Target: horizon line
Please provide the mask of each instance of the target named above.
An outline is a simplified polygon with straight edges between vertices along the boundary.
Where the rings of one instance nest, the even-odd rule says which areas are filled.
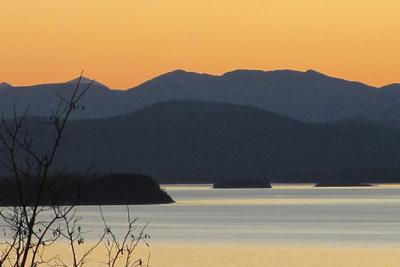
[[[82,77],[94,82],[102,85],[111,90],[120,91],[124,91],[128,90],[133,89],[139,86],[157,78],[171,73],[178,72],[190,73],[200,75],[204,75],[218,77],[223,77],[224,75],[238,71],[249,71],[269,73],[270,72],[281,72],[288,71],[293,72],[306,73],[313,72],[322,76],[326,76],[327,78],[331,78],[345,81],[350,82],[360,83],[367,86],[379,89],[392,85],[400,84],[400,82],[394,82],[385,84],[381,86],[377,86],[361,81],[356,80],[348,79],[327,74],[311,68],[304,70],[284,68],[282,69],[274,69],[268,70],[262,69],[240,68],[230,70],[218,73],[200,72],[187,70],[180,68],[176,68],[156,75],[150,78],[124,89],[118,88],[109,87],[106,82],[101,81],[84,75],[84,71],[81,72],[83,73]],[[81,76],[76,76],[71,78],[66,81],[58,81],[52,82],[52,81],[21,85],[20,83],[16,85],[7,81],[0,81],[0,85],[2,84],[9,85],[12,87],[27,87],[43,85],[56,84],[63,84],[73,82]]]

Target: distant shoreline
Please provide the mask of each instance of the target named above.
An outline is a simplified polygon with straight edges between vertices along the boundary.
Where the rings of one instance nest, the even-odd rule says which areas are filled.
[[[187,187],[200,188],[213,188],[213,183],[161,183],[160,186],[162,188],[183,188]],[[272,190],[280,187],[291,186],[308,187],[312,187],[319,188],[314,186],[318,183],[289,183],[291,182],[285,183],[280,182],[278,183],[271,183]],[[391,183],[387,182],[389,183],[365,183],[371,186],[366,186],[368,187],[391,186],[400,186],[400,183]],[[341,187],[347,187],[345,186],[338,186]],[[350,187],[355,187],[353,186],[347,186]],[[253,188],[249,188],[247,189],[251,189]]]
[[[42,206],[60,205],[61,206],[84,206],[107,205],[139,205],[170,204],[175,202],[159,185],[154,179],[149,176],[137,174],[114,173],[105,175],[94,175],[87,177],[75,174],[69,174],[57,179],[51,178],[49,181],[49,185],[44,191],[40,204]],[[12,177],[7,179],[4,178],[0,180],[0,206],[4,207],[11,206],[17,206],[21,203],[18,198],[17,187],[12,181]],[[31,188],[28,182],[23,185],[24,193],[24,204],[30,206],[36,198],[36,194],[35,190]]]

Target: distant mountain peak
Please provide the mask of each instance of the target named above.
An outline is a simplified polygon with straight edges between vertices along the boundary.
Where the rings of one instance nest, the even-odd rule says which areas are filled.
[[[391,83],[393,84],[389,84],[379,88],[379,89],[388,90],[395,90],[400,89],[400,83]]]
[[[0,89],[9,88],[7,87],[12,87],[12,85],[8,83],[4,82],[3,82],[1,83],[0,84]]]
[[[320,75],[323,76],[327,76],[327,75],[320,72],[312,69],[307,69],[309,70],[305,71],[305,73],[310,74]]]
[[[266,71],[258,70],[242,69],[237,69],[235,70],[229,71],[224,73],[222,76],[228,76],[244,74],[253,73],[266,73]]]
[[[191,71],[187,71],[182,69],[177,69],[166,73],[160,76],[176,76],[189,75],[193,76],[194,75],[198,75],[213,76],[213,75],[205,73],[200,73]]]
[[[181,69],[177,69],[160,75],[150,80],[145,82],[144,84],[146,84],[150,83],[154,81],[177,81],[189,79],[196,79],[200,77],[214,77],[213,75],[202,73],[193,72],[187,71]],[[133,88],[132,88],[130,89],[135,89]]]
[[[171,74],[175,74],[173,73],[177,74],[181,74],[188,73],[188,71],[181,69],[176,69],[167,73]]]
[[[194,74],[191,72],[189,72],[182,69],[175,69],[177,70],[173,70],[160,75],[154,78],[154,79],[165,77],[179,77],[189,74]]]
[[[89,78],[82,76],[83,77],[78,77],[69,81],[65,82],[68,84],[77,84],[79,81],[80,79],[80,83],[85,85],[89,84],[93,82],[94,85],[103,87],[108,88],[107,86],[101,83]]]
[[[310,77],[319,78],[328,78],[332,79],[343,80],[343,79],[336,78],[323,73],[312,69],[310,69],[306,71],[303,73]]]

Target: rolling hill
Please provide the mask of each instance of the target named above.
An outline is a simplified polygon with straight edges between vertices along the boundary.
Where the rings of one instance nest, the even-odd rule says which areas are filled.
[[[211,182],[220,179],[242,179],[248,177],[252,179],[266,179],[277,182],[314,181],[341,179],[356,181],[389,181],[400,174],[400,130],[376,124],[367,120],[347,120],[324,123],[301,122],[288,117],[249,106],[192,101],[167,101],[127,114],[104,119],[81,120],[73,121],[69,124],[63,146],[57,159],[59,167],[68,166],[70,171],[84,171],[93,165],[92,171],[100,173],[120,172],[149,174],[162,182]],[[43,149],[49,142],[52,133],[45,122],[49,119],[37,118],[29,121],[31,132],[35,140],[36,148]]]

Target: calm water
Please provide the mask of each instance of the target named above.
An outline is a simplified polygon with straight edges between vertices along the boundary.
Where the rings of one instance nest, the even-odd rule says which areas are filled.
[[[130,206],[132,214],[138,217],[141,224],[149,223],[148,233],[152,236],[151,243],[162,243],[167,242],[209,244],[227,243],[238,244],[310,244],[355,245],[360,244],[364,246],[387,245],[400,245],[400,186],[380,186],[365,188],[314,188],[310,186],[281,186],[277,185],[272,189],[212,189],[207,185],[201,186],[164,186],[165,190],[176,200],[176,204],[168,205]],[[97,207],[81,207],[79,212],[83,219],[82,227],[93,230],[87,237],[92,238],[103,229]],[[115,231],[119,232],[123,229],[126,217],[126,207],[120,206],[105,206],[103,212]]]

